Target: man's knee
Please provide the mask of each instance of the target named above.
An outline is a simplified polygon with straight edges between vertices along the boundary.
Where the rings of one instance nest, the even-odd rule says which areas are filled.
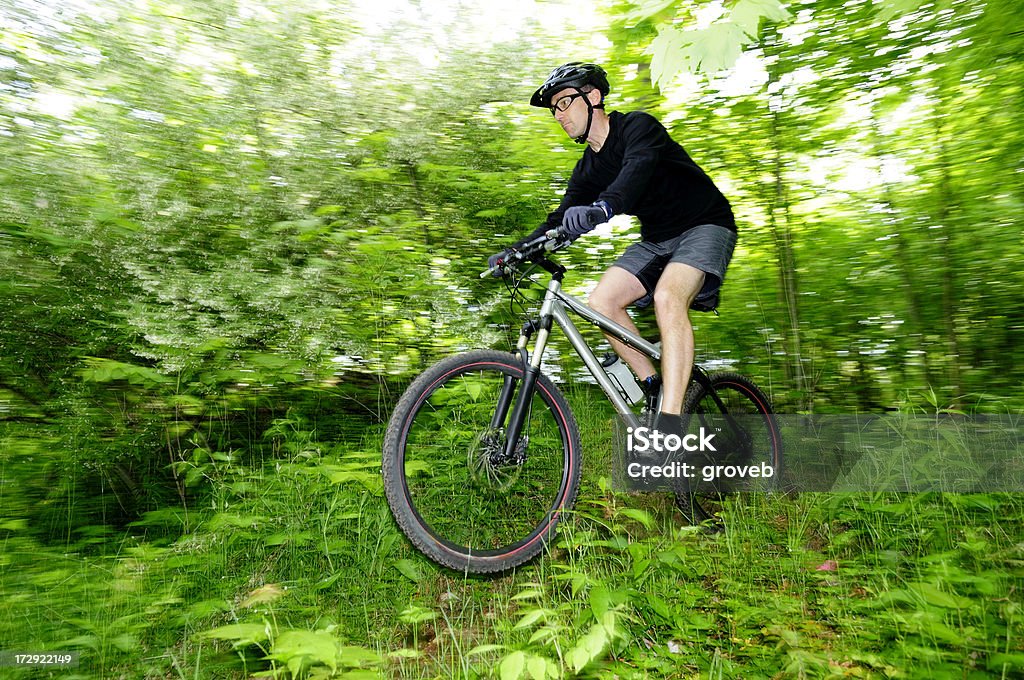
[[[655,290],[653,298],[656,313],[661,314],[672,313],[680,310],[685,314],[701,289],[705,278],[705,273],[688,266],[674,263],[669,266]]]
[[[643,285],[635,275],[617,266],[612,266],[606,271],[589,297],[588,303],[591,308],[607,316],[613,315],[624,310],[636,300],[642,297],[645,293]]]
[[[696,291],[684,291],[672,288],[658,288],[653,295],[653,301],[656,314],[662,316],[666,314],[677,313],[681,312],[685,315],[693,299],[696,295]]]
[[[606,286],[599,286],[593,290],[588,299],[588,306],[596,311],[607,316],[613,313],[626,308],[629,303],[622,303]]]

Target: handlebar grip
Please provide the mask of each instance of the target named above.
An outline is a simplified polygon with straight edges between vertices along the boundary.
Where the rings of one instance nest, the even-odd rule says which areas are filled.
[[[507,266],[519,261],[522,259],[517,251],[513,250],[505,258],[498,261],[498,264],[489,268],[480,274],[481,279],[485,278],[493,273],[502,269]]]

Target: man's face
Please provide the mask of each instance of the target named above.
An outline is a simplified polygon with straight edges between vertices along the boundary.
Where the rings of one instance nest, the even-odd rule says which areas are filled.
[[[556,120],[570,138],[579,137],[586,129],[588,113],[588,108],[578,90],[571,88],[566,88],[556,93],[550,100],[554,110],[554,116]],[[592,95],[596,90],[587,95]]]

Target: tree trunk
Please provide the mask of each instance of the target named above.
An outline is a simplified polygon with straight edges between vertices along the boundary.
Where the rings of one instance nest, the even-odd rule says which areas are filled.
[[[428,224],[427,216],[423,206],[422,195],[417,168],[413,162],[409,161],[403,161],[404,168],[412,189],[412,203],[422,224],[423,238],[424,245],[429,248],[433,245]]]
[[[939,178],[938,220],[942,230],[939,237],[942,289],[942,315],[944,326],[948,363],[947,377],[952,393],[952,407],[956,409],[965,393],[963,386],[960,365],[960,343],[956,325],[956,314],[960,297],[956,278],[957,270],[955,259],[954,238],[957,230],[952,222],[954,218],[954,202],[947,135],[945,130],[946,112],[945,99],[940,95],[936,113],[934,117]]]
[[[915,276],[914,264],[910,250],[910,237],[907,231],[911,227],[901,217],[895,205],[895,192],[890,182],[884,182],[884,199],[886,207],[892,216],[888,223],[895,231],[894,239],[896,248],[897,269],[908,304],[908,314],[910,318],[910,326],[908,335],[912,338],[918,337],[920,341],[919,348],[923,350],[923,363],[925,387],[934,386],[935,381],[928,351],[924,341],[929,331],[923,320],[920,286]],[[872,125],[874,137],[874,152],[879,161],[883,160],[883,149],[881,143],[881,133],[874,108],[872,108]]]
[[[790,214],[783,172],[783,153],[777,112],[772,112],[772,141],[774,154],[773,165],[774,190],[770,202],[769,221],[776,247],[780,286],[789,327],[790,374],[801,396],[801,409],[810,411],[813,404],[811,389],[804,370],[800,327],[798,297],[799,286],[796,259],[790,222]]]
[[[787,364],[787,377],[795,385],[800,396],[799,409],[810,412],[813,406],[813,398],[809,381],[806,376],[803,359],[798,298],[799,286],[789,207],[784,175],[784,146],[779,112],[782,105],[774,106],[769,98],[770,133],[773,156],[772,162],[773,190],[769,200],[769,225],[775,242],[781,295],[788,322],[788,351],[791,362]],[[774,27],[768,26],[759,44],[766,54],[770,54],[778,43],[778,35]],[[771,85],[779,80],[779,59],[775,59],[769,67],[768,92],[772,90]]]

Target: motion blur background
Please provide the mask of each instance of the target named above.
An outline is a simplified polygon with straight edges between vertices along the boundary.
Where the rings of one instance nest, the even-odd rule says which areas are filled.
[[[841,413],[943,409],[1018,414],[1024,404],[1024,246],[1019,226],[1024,210],[1024,24],[1018,0],[852,0],[624,3],[227,0],[65,0],[0,0],[0,523],[0,534],[82,551],[116,536],[132,521],[177,532],[224,478],[224,465],[301,455],[315,440],[370,456],[356,479],[372,487],[380,429],[406,382],[437,358],[471,346],[506,347],[520,324],[500,283],[478,278],[488,255],[532,228],[556,205],[581,148],[567,140],[547,112],[526,105],[551,68],[570,59],[600,62],[613,85],[607,108],[650,111],[710,174],[734,204],[740,236],[718,316],[697,317],[698,361],[744,371],[767,389],[781,412]],[[569,290],[583,295],[637,231],[627,218],[618,218],[566,251]],[[566,384],[581,378],[569,357],[551,369]],[[640,314],[640,325],[654,333],[653,316]]]

